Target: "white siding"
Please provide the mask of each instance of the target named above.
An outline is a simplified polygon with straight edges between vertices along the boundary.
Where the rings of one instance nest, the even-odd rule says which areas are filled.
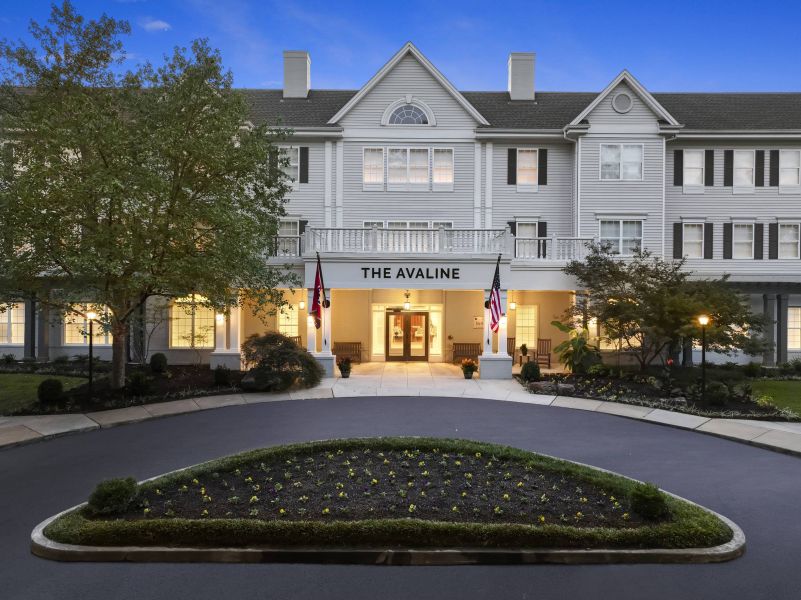
[[[587,117],[590,124],[589,134],[601,134],[630,132],[647,133],[658,133],[658,125],[656,116],[651,110],[626,83],[621,83],[609,93]],[[630,110],[625,113],[619,113],[613,109],[612,102],[615,96],[623,91],[632,98],[633,104]]]
[[[309,176],[308,183],[302,183],[296,182],[287,197],[285,208],[288,217],[297,217],[308,219],[310,226],[324,226],[323,204],[324,192],[324,142],[317,142],[295,141],[290,144],[296,146],[309,146]]]

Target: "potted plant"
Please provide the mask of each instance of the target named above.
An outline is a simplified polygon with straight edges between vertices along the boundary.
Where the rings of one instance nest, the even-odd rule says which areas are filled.
[[[463,372],[465,379],[472,379],[473,375],[478,369],[478,364],[475,360],[468,358],[462,360],[461,364],[461,368]]]
[[[519,348],[521,356],[527,356],[528,350],[528,348],[526,344],[524,343],[525,344],[521,344],[520,348]]]
[[[352,366],[351,365],[351,360],[349,357],[345,357],[337,361],[337,365],[340,371],[342,378],[349,378]]]

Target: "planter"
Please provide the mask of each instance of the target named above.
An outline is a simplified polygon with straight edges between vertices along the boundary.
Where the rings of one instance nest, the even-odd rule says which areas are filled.
[[[349,378],[350,374],[350,371],[341,371],[341,377],[344,378]]]
[[[471,372],[464,372],[464,378],[467,379],[472,379],[473,377],[474,372],[470,371]]]

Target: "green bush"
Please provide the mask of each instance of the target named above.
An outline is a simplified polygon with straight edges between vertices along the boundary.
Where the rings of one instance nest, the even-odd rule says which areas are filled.
[[[150,368],[153,373],[161,374],[166,372],[168,363],[166,355],[162,353],[156,353],[151,356],[150,361]]]
[[[728,386],[724,383],[720,381],[707,382],[705,397],[706,401],[713,406],[721,407],[727,404],[731,395]]]
[[[61,355],[56,357],[51,361],[55,364],[58,365],[63,365],[68,363],[70,359],[69,356],[65,355]]]
[[[148,394],[150,390],[150,381],[146,373],[142,371],[134,371],[129,374],[127,388],[132,395],[140,397]]]
[[[14,354],[8,353],[2,355],[2,359],[3,363],[8,364],[12,364],[16,362],[16,357]]]
[[[522,365],[520,375],[521,379],[526,382],[533,382],[540,381],[541,377],[540,366],[535,362],[527,362]]]
[[[138,486],[134,477],[110,479],[99,483],[88,499],[88,512],[92,515],[99,515],[120,514],[128,510],[138,495]]]
[[[37,394],[39,402],[45,407],[61,403],[64,398],[63,384],[60,380],[51,378],[43,380],[38,387]]]
[[[650,520],[656,520],[669,516],[669,508],[665,496],[654,484],[638,484],[631,490],[629,498],[632,510],[645,519]]]
[[[796,374],[801,374],[801,358],[796,358],[789,362]]]
[[[587,374],[593,376],[600,377],[604,377],[610,375],[610,369],[605,365],[601,363],[597,363],[590,366],[587,370]]]
[[[756,378],[762,375],[762,368],[761,364],[754,362],[750,362],[742,367],[742,371],[745,376],[751,378]]]
[[[785,362],[777,366],[781,375],[791,375],[795,373],[795,368],[793,364]]]
[[[218,365],[214,370],[214,385],[218,387],[230,387],[231,383],[231,371],[227,366],[223,365]]]
[[[283,391],[294,385],[305,387],[313,387],[320,383],[324,374],[322,366],[305,350],[299,346],[290,338],[276,332],[270,332],[260,335],[254,334],[247,338],[242,347],[244,361],[251,369],[241,382],[242,388],[249,391]]]

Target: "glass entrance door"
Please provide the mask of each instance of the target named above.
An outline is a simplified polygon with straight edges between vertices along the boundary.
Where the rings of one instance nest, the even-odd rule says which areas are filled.
[[[387,312],[386,317],[386,360],[407,361],[428,361],[428,345],[429,341],[428,330],[428,312]]]

